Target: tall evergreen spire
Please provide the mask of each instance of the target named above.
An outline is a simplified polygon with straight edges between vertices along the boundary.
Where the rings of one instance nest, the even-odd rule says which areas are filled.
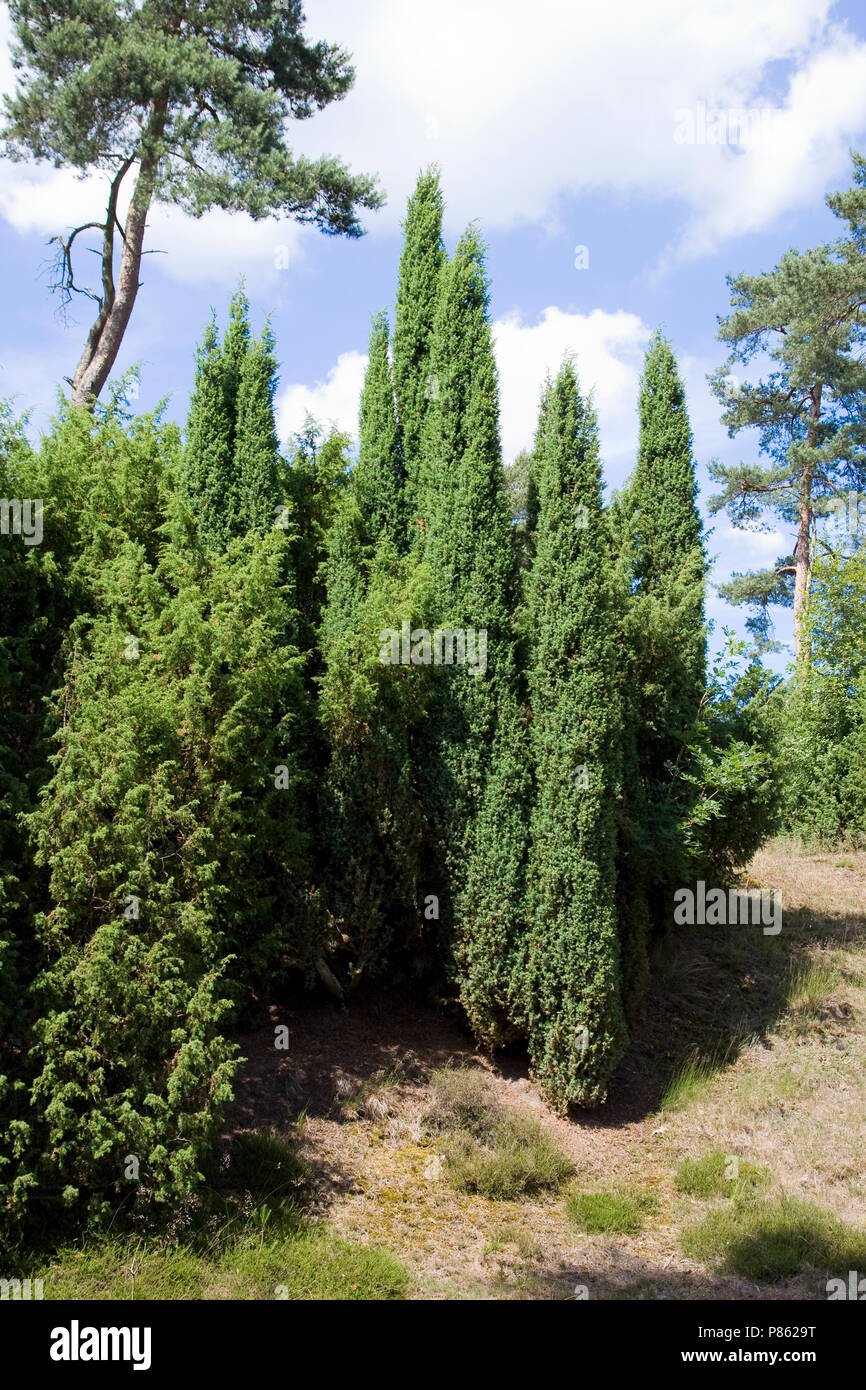
[[[253,530],[262,531],[273,525],[281,494],[279,451],[275,428],[273,404],[277,378],[273,335],[267,323],[258,342],[250,338],[249,303],[241,287],[230,300],[229,322],[221,344],[214,320],[207,326],[197,356],[197,370],[187,423],[187,436],[180,474],[181,490],[196,517],[202,542],[211,550],[223,551],[231,538]]]
[[[224,388],[224,363],[216,324],[213,319],[206,327],[196,357],[196,375],[187,419],[186,440],[180,475],[181,490],[195,516],[202,541],[209,549],[223,549],[227,536],[227,517],[232,512],[234,489],[232,422]]]
[[[529,872],[530,929],[525,984],[530,994],[530,1050],[541,1085],[556,1104],[595,1105],[604,1099],[608,1080],[625,1047],[626,1037],[620,995],[619,950],[615,904],[616,850],[615,802],[619,772],[620,713],[616,696],[616,635],[601,500],[601,476],[595,416],[591,406],[580,398],[574,367],[566,361],[545,397],[537,473],[539,500],[536,553],[529,581],[528,606],[532,639],[530,692],[537,791],[532,815]]]
[[[685,394],[670,343],[658,329],[648,347],[640,387],[640,438],[637,468],[616,509],[624,569],[623,580],[631,595],[626,604],[625,627],[637,762],[649,829],[650,887],[651,911],[658,928],[670,923],[669,891],[685,872],[677,825],[683,813],[683,783],[673,784],[671,769],[692,737],[694,724],[706,682],[705,579],[707,566]]]
[[[430,358],[440,273],[446,258],[442,238],[443,203],[438,168],[432,166],[419,176],[414,193],[409,199],[404,227],[404,243],[400,262],[393,341],[394,361],[394,383],[408,485],[411,521],[417,512],[416,494],[424,419],[440,388]]]
[[[671,345],[658,328],[648,349],[640,385],[639,409],[640,425],[638,461],[632,488],[635,529],[635,577],[640,592],[661,592],[667,580],[679,577],[685,564],[703,552],[703,527],[697,505],[697,489],[692,446],[692,436],[686,405],[685,393]],[[701,642],[697,642],[689,658],[697,659],[696,678],[703,684],[703,670],[700,664]]]
[[[371,541],[387,530],[401,551],[407,547],[407,534],[403,493],[404,473],[399,431],[395,408],[394,391],[388,355],[389,337],[387,316],[381,311],[373,320],[369,348],[369,357],[360,404],[359,435],[359,459],[353,474],[353,490]]]
[[[275,524],[276,510],[282,495],[278,445],[274,414],[274,398],[277,382],[277,369],[274,354],[274,340],[270,324],[266,324],[259,340],[250,344],[242,359],[238,386],[234,457],[234,469],[238,499],[237,523],[241,530],[264,531]]]
[[[523,723],[518,700],[512,612],[515,588],[514,545],[499,442],[497,373],[493,351],[483,245],[476,228],[468,229],[443,271],[430,360],[439,388],[424,423],[419,511],[425,524],[423,557],[429,563],[438,625],[472,632],[486,643],[485,670],[473,672],[467,665],[442,666],[439,671],[423,741],[425,806],[436,836],[431,874],[444,896],[443,920],[461,1000],[478,1035],[493,1043],[512,1035],[516,1027],[512,986],[521,929],[528,786]]]

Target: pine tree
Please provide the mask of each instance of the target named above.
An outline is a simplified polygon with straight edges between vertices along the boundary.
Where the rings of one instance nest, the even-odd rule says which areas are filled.
[[[359,458],[353,473],[353,490],[370,538],[376,540],[386,529],[399,548],[404,549],[408,540],[405,514],[403,461],[388,351],[388,322],[384,312],[374,318],[369,345],[369,357],[360,404],[359,437]]]
[[[619,945],[615,903],[617,846],[615,812],[618,783],[621,716],[617,700],[615,612],[601,502],[601,477],[595,416],[591,406],[581,399],[573,366],[566,361],[546,397],[537,473],[539,504],[536,552],[528,587],[532,653],[530,688],[536,790],[529,861],[529,937],[526,956],[527,986],[531,996],[529,1042],[536,1073],[545,1091],[557,1106],[597,1104],[604,1100],[609,1079],[627,1044],[620,993]]]
[[[10,12],[16,35],[17,92],[7,101],[3,140],[17,158],[31,157],[84,172],[109,173],[102,220],[89,219],[66,238],[52,237],[58,248],[55,287],[68,302],[75,290],[76,237],[97,228],[101,294],[91,296],[99,307],[73,379],[73,399],[90,405],[102,391],[121,345],[139,289],[145,231],[153,202],[168,203],[197,218],[212,208],[247,212],[254,220],[277,214],[316,224],[331,234],[360,235],[358,207],[378,208],[383,200],[372,178],[353,176],[334,156],[294,158],[285,137],[288,120],[308,118],[350,90],[355,76],[347,55],[338,45],[309,41],[303,31],[305,17],[299,0],[179,0],[173,8],[147,3],[132,6],[108,0],[95,7],[86,0],[54,0],[49,10],[38,0],[13,0]],[[118,214],[126,178],[134,179],[123,223]],[[119,272],[115,281],[115,258],[119,248]]]
[[[711,513],[727,508],[734,525],[751,527],[764,512],[775,513],[792,531],[793,549],[768,569],[735,575],[719,592],[733,604],[747,604],[753,611],[746,624],[765,645],[770,640],[770,606],[793,607],[796,658],[808,666],[809,656],[805,620],[819,518],[845,506],[844,494],[866,490],[866,452],[861,410],[866,381],[863,353],[866,298],[866,239],[863,232],[866,203],[866,162],[854,155],[854,188],[827,198],[829,209],[849,224],[845,238],[802,252],[790,249],[770,272],[728,278],[733,312],[719,323],[719,338],[731,346],[730,357],[709,381],[724,410],[722,419],[731,437],[745,429],[757,429],[762,463],[710,464],[711,475],[724,489],[709,501]],[[740,383],[732,369],[751,362],[758,351],[767,355],[774,368],[758,383]]]
[[[440,389],[430,358],[441,268],[446,261],[442,233],[443,202],[438,170],[435,166],[420,174],[413,194],[409,200],[404,225],[404,243],[400,261],[393,340],[394,365],[393,372],[403,456],[407,477],[407,505],[410,524],[417,525],[420,503],[419,497],[422,439],[425,418]]]

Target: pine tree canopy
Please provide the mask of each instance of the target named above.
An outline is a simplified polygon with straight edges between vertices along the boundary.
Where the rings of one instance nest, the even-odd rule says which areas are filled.
[[[315,224],[328,234],[360,235],[358,208],[377,208],[383,200],[371,176],[353,174],[334,156],[312,160],[294,155],[285,140],[285,122],[306,119],[347,93],[355,78],[347,53],[337,45],[307,40],[303,32],[304,16],[300,0],[184,0],[170,5],[163,0],[50,0],[13,0],[10,9],[17,39],[13,60],[20,78],[17,93],[5,101],[7,154],[109,175],[107,202],[102,217],[75,229],[67,239],[58,238],[58,286],[68,296],[79,291],[94,301],[98,312],[73,380],[73,399],[85,403],[99,395],[116,357],[137,294],[147,212],[153,201],[175,205],[195,218],[214,208],[245,212],[255,220],[276,214]],[[101,233],[101,291],[76,286],[72,261],[75,238],[87,229]],[[136,180],[122,230],[117,218],[122,185],[132,169]],[[118,231],[122,238],[119,275],[114,279],[113,252]]]
[[[756,429],[765,463],[714,464],[710,471],[723,490],[709,502],[712,512],[726,507],[735,525],[753,527],[769,511],[793,530],[793,549],[768,569],[736,577],[719,591],[733,603],[746,603],[754,610],[748,624],[763,641],[770,639],[770,604],[793,606],[797,656],[808,658],[804,618],[814,552],[815,519],[831,510],[845,492],[866,490],[866,437],[860,404],[866,384],[864,309],[866,305],[866,244],[863,231],[866,196],[866,164],[859,156],[854,160],[855,188],[827,199],[832,212],[848,223],[848,236],[805,252],[789,250],[772,271],[729,278],[732,312],[720,321],[719,338],[732,346],[728,359],[709,380],[724,409],[722,419],[731,437],[748,428]],[[740,382],[733,369],[749,363],[759,351],[767,354],[773,367],[758,383]]]

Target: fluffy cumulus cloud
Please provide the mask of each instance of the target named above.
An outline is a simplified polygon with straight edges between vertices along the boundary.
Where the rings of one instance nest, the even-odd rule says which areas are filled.
[[[355,350],[350,350],[341,354],[325,378],[312,385],[298,383],[290,384],[279,392],[276,402],[277,423],[280,437],[284,439],[301,429],[308,413],[326,429],[332,425],[354,438],[357,434],[359,401],[368,357]]]
[[[637,315],[625,312],[607,313],[597,309],[589,314],[571,313],[549,306],[535,322],[524,322],[517,312],[504,317],[493,324],[494,343],[500,381],[501,427],[504,460],[509,461],[522,449],[531,447],[537,421],[540,393],[547,373],[554,375],[566,354],[574,356],[584,391],[592,391],[599,417],[605,460],[619,474],[633,465],[637,441],[637,392],[641,362],[650,331]],[[277,397],[277,416],[281,437],[300,429],[307,412],[326,426],[333,423],[353,437],[357,435],[358,407],[367,357],[355,350],[343,352],[325,377],[313,384],[294,383],[284,387]]]
[[[640,367],[650,331],[637,315],[621,311],[613,313],[596,310],[586,315],[549,306],[535,323],[524,323],[517,312],[494,323],[494,341],[500,378],[502,442],[505,460],[509,462],[520,449],[531,447],[537,420],[540,391],[547,373],[554,376],[565,355],[573,355],[583,391],[592,393],[598,414],[605,462],[618,475],[633,464],[637,440],[637,398]]]
[[[845,178],[848,148],[866,130],[866,46],[835,19],[831,0],[652,0],[536,0],[530,12],[515,0],[369,0],[311,0],[307,7],[309,36],[339,41],[354,54],[357,85],[344,101],[292,128],[291,139],[302,152],[338,151],[355,169],[378,170],[389,196],[389,208],[368,220],[375,231],[394,232],[418,168],[436,159],[442,167],[452,230],[474,216],[490,227],[526,222],[552,225],[562,196],[606,191],[671,202],[678,225],[665,260],[700,257],[743,230],[757,230],[795,209],[813,205],[829,184]],[[217,215],[197,222],[157,212],[153,233],[175,260],[163,262],[166,272],[196,282],[219,278],[243,261],[254,279],[271,280],[298,251],[298,233],[288,228]],[[0,194],[0,211],[19,229],[55,230],[58,207],[70,222],[82,211],[94,215],[88,188],[52,170],[35,180],[19,166],[5,166]],[[734,112],[763,114],[745,145],[718,138]],[[10,86],[12,72],[4,54],[0,85]]]
[[[360,167],[379,169],[391,199],[389,218],[397,219],[418,166],[435,159],[441,164],[454,227],[477,215],[486,226],[555,220],[560,195],[608,189],[673,202],[683,210],[675,253],[696,257],[728,237],[767,224],[788,210],[813,203],[831,180],[847,172],[849,146],[866,125],[866,46],[835,20],[828,0],[704,0],[699,6],[686,0],[537,0],[530,12],[516,0],[438,0],[410,5],[392,0],[348,8],[342,0],[322,0],[309,6],[310,29],[320,35],[337,37],[352,50],[359,75],[354,93],[298,131],[308,149],[335,148]],[[736,111],[767,117],[749,125],[746,144],[717,140],[720,132],[734,133]],[[693,143],[689,143],[683,113],[693,113]]]
[[[243,214],[215,210],[196,220],[170,206],[155,204],[149,217],[146,246],[154,255],[159,272],[178,282],[197,285],[224,284],[243,276],[253,291],[271,284],[303,255],[304,241],[310,231],[288,220],[267,219],[257,222]],[[71,171],[19,165],[5,166],[0,183],[0,215],[21,234],[47,238],[98,218],[106,201],[107,179],[98,175],[82,178]],[[98,231],[81,234],[80,246],[98,245]],[[124,216],[131,191],[128,187],[119,212]],[[80,272],[81,257],[75,264]]]

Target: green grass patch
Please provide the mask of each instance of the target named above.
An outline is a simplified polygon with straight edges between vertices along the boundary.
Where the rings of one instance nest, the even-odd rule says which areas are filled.
[[[240,1133],[216,1155],[208,1176],[212,1190],[224,1194],[241,1194],[252,1196],[256,1203],[278,1201],[301,1195],[310,1175],[309,1165],[295,1153],[289,1144],[274,1130]]]
[[[866,1267],[866,1234],[849,1226],[833,1214],[812,1203],[785,1196],[771,1199],[745,1198],[713,1209],[697,1224],[682,1235],[681,1244],[685,1255],[726,1272],[747,1278],[771,1281],[790,1277],[809,1269],[831,1273]]]
[[[645,1218],[658,1208],[658,1198],[652,1193],[634,1192],[624,1189],[590,1192],[571,1192],[567,1198],[566,1209],[569,1220],[578,1231],[588,1234],[598,1233],[636,1235],[642,1230]]]
[[[538,1121],[510,1111],[501,1105],[484,1073],[473,1068],[444,1069],[431,1076],[431,1100],[427,1115],[428,1129],[436,1136],[451,1184],[459,1191],[474,1192],[491,1199],[508,1200],[559,1186],[572,1172],[572,1165]]]
[[[409,1285],[408,1272],[393,1255],[380,1248],[350,1244],[323,1227],[303,1227],[262,1242],[248,1232],[216,1257],[140,1241],[135,1247],[118,1240],[60,1250],[42,1274],[45,1300],[186,1300],[209,1299],[234,1300],[381,1300],[405,1298]]]
[[[675,1185],[680,1192],[706,1200],[719,1197],[736,1198],[749,1191],[754,1191],[767,1186],[772,1178],[768,1170],[736,1155],[728,1155],[718,1150],[713,1150],[696,1159],[688,1157],[680,1162],[675,1173]]]
[[[786,996],[786,1007],[796,1028],[803,1031],[820,1019],[828,1000],[841,983],[841,978],[837,969],[828,962],[812,959],[794,966],[790,976]]]
[[[703,1097],[706,1093],[720,1068],[720,1063],[699,1055],[693,1055],[687,1059],[669,1082],[659,1104],[659,1110],[670,1112],[682,1109],[688,1104]]]
[[[310,1169],[275,1131],[239,1134],[216,1154],[207,1174],[208,1183],[184,1209],[174,1214],[167,1229],[134,1235],[118,1232],[86,1238],[41,1257],[32,1252],[21,1264],[32,1277],[43,1278],[45,1300],[268,1300],[377,1300],[405,1298],[411,1282],[407,1269],[387,1250],[342,1239],[325,1225],[308,1223],[302,1210]]]

